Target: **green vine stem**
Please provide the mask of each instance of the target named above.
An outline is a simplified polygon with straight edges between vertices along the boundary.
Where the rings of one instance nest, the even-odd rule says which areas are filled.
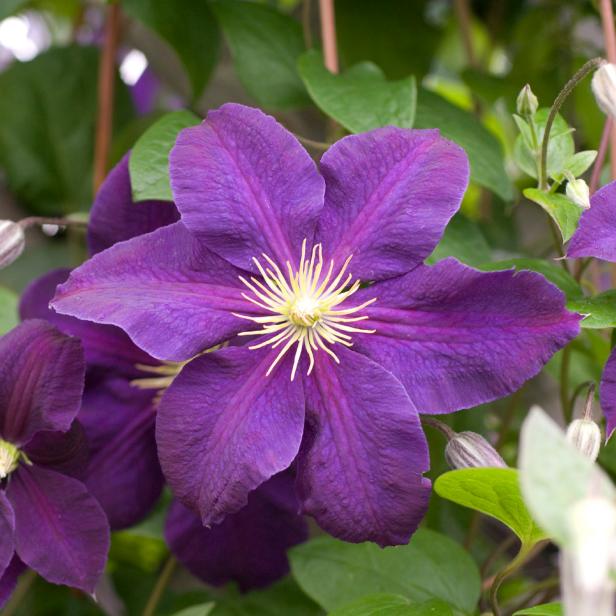
[[[555,100],[550,110],[546,123],[542,141],[541,148],[539,171],[539,188],[542,190],[548,190],[547,165],[547,157],[550,133],[554,121],[563,103],[578,83],[590,73],[598,68],[605,60],[599,56],[586,62],[573,76],[565,85]]]
[[[177,559],[172,555],[170,555],[163,567],[145,607],[143,612],[143,616],[154,616],[159,603],[165,590],[169,583],[177,565]]]

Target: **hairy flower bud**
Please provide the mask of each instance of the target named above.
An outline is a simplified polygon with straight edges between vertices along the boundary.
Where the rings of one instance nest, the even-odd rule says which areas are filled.
[[[616,117],[616,65],[606,62],[600,66],[594,74],[591,83],[592,90],[598,105],[604,113],[612,117]]]
[[[568,198],[579,206],[585,209],[590,208],[590,192],[587,183],[582,179],[576,179],[571,174],[567,174],[568,180],[566,187],[566,194]]]
[[[20,452],[15,446],[8,442],[0,439],[0,480],[5,478],[17,468],[20,456]]]
[[[522,89],[519,94],[516,101],[517,111],[518,114],[523,117],[529,117],[534,115],[538,108],[538,100],[532,91],[529,84],[526,84]]]
[[[601,431],[599,425],[589,418],[575,419],[567,428],[566,436],[568,441],[574,445],[577,450],[593,461],[597,459],[599,453],[601,442]]]
[[[445,451],[445,457],[449,466],[453,469],[484,467],[498,467],[507,468],[506,464],[500,455],[484,437],[476,433],[469,431],[464,431],[454,435],[448,442]]]
[[[17,223],[7,220],[0,220],[0,269],[6,267],[12,263],[20,256],[24,249],[25,245],[25,235],[22,227]]]

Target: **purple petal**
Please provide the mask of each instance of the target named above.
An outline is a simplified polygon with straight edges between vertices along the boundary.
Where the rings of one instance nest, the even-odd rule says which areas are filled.
[[[91,210],[88,228],[88,243],[91,254],[95,254],[104,250],[119,242],[150,232],[179,220],[179,213],[172,203],[161,201],[146,201],[134,204],[132,197],[129,169],[129,154],[126,154],[108,175],[101,186]]]
[[[271,375],[264,375],[278,352],[235,347],[204,355],[190,362],[181,372],[162,399],[158,412],[156,434],[159,455],[163,471],[175,496],[192,509],[200,511],[204,525],[218,524],[229,514],[239,511],[246,503],[248,494],[273,475],[287,468],[296,456],[302,437],[304,418],[303,390],[300,379],[290,380],[290,356],[283,360]]]
[[[101,325],[58,313],[48,307],[56,292],[56,288],[67,280],[70,274],[70,269],[53,270],[30,283],[21,296],[19,310],[22,319],[40,318],[49,321],[64,333],[80,338],[88,367],[102,367],[125,375],[130,378],[135,378],[140,372],[134,367],[138,364],[149,365],[155,363],[150,356],[136,346],[120,328],[107,325]]]
[[[308,421],[312,434],[302,448],[298,468],[298,491],[305,512],[313,516],[323,529],[340,539],[353,542],[374,541],[381,545],[406,544],[426,512],[430,493],[430,481],[421,476],[429,467],[428,451],[417,413],[401,384],[390,374],[369,359],[343,347],[337,351],[341,365],[335,365],[328,355],[318,357],[313,375],[305,380]]]
[[[36,571],[49,582],[71,586],[92,594],[96,583],[103,571],[109,546],[109,528],[104,512],[82,483],[74,479],[40,467],[22,465],[12,476],[7,490],[7,495],[15,511],[15,533],[16,551],[22,561]]]
[[[170,155],[170,175],[173,194],[184,223],[205,242],[209,248],[239,267],[256,272],[252,259],[266,253],[280,264],[298,259],[303,239],[312,242],[316,223],[323,204],[324,183],[313,161],[294,136],[271,117],[256,109],[236,104],[228,104],[208,113],[207,118],[200,126],[183,129]]]
[[[36,434],[23,449],[33,463],[79,479],[84,478],[89,456],[88,444],[84,430],[79,421],[74,421],[69,431],[65,432],[43,431]]]
[[[3,575],[0,575],[0,609],[3,608],[10,597],[15,588],[20,575],[22,574],[26,567],[17,556],[14,556],[11,562]]]
[[[247,505],[238,512],[227,517],[221,524],[209,529],[203,527],[200,517],[177,501],[172,503],[166,522],[165,535],[170,548],[186,568],[206,583],[218,586],[235,581],[242,591],[269,585],[286,574],[290,570],[285,550],[306,540],[308,535],[307,524],[297,513],[299,506],[294,496],[292,479],[287,473],[272,478],[250,494]],[[291,501],[294,507],[281,506],[281,501]],[[272,498],[271,491],[281,492]]]
[[[88,467],[86,484],[90,492],[99,502],[107,515],[112,530],[130,527],[143,519],[152,509],[160,497],[163,485],[163,479],[157,455],[154,431],[155,419],[154,396],[156,392],[136,389],[123,380],[109,378],[92,388],[86,388],[80,419],[84,425],[91,444],[91,457]]]
[[[24,444],[39,430],[68,430],[79,409],[84,380],[85,365],[81,345],[77,339],[67,337],[51,325],[41,320],[30,320],[23,323],[0,338],[0,436],[16,445]]]
[[[431,253],[441,237],[447,223],[459,207],[468,182],[469,172],[468,160],[463,149],[441,137],[437,130],[411,130],[389,127],[357,135],[347,136],[332,146],[321,158],[321,169],[326,181],[325,206],[319,223],[318,234],[326,252],[337,265],[352,255],[351,269],[356,277],[367,280],[387,278],[408,272]]]
[[[402,277],[376,284],[357,293],[357,303],[376,296],[378,300],[362,312],[370,317],[361,323],[363,328],[376,329],[376,333],[357,335],[354,340],[356,350],[371,357],[400,380],[420,413],[446,413],[477,405],[509,394],[539,372],[550,357],[578,334],[580,316],[566,311],[563,293],[537,273],[526,271],[479,272],[452,259],[446,259],[433,266],[421,266]]]
[[[591,208],[584,211],[580,219],[578,228],[570,241],[567,251],[568,258],[585,257],[595,257],[609,261],[616,262],[616,182],[611,182],[592,195],[590,202]]]
[[[13,557],[15,550],[14,538],[15,522],[15,517],[13,509],[3,490],[0,490],[0,579],[2,578]],[[1,589],[0,591],[0,601],[1,599]]]
[[[616,353],[614,350],[605,365],[600,386],[600,400],[602,409],[606,419],[606,439],[609,439],[616,427]]]
[[[255,314],[255,307],[241,297],[244,287],[238,277],[241,272],[207,249],[186,230],[181,222],[116,245],[92,258],[72,273],[67,283],[59,287],[52,306],[59,312],[80,318],[120,326],[137,345],[153,356],[165,360],[184,361],[248,328],[245,321],[234,316],[232,312]]]

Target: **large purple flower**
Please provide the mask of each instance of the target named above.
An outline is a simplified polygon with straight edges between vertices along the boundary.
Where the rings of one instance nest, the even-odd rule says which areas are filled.
[[[245,505],[250,492],[297,459],[297,487],[303,508],[327,531],[348,541],[372,540],[384,545],[406,542],[425,512],[431,485],[422,475],[429,467],[428,452],[417,413],[447,413],[503,396],[537,373],[550,356],[578,333],[578,317],[565,311],[563,294],[537,274],[506,272],[480,273],[450,258],[431,268],[423,265],[459,205],[469,177],[465,153],[434,130],[381,129],[342,139],[323,155],[319,170],[294,137],[270,117],[255,109],[229,104],[211,112],[202,125],[182,131],[170,157],[171,183],[182,221],[104,250],[72,273],[52,304],[60,312],[121,327],[142,348],[158,359],[188,362],[162,399],[157,422],[159,457],[173,491],[184,504],[200,511],[205,524],[216,524]],[[239,334],[251,343],[206,354],[202,351]]]
[[[76,477],[86,461],[87,449],[80,425],[74,421],[80,406],[84,375],[83,351],[78,340],[68,337],[43,320],[29,320],[0,338],[0,605],[6,600],[24,563],[50,582],[72,586],[91,593],[104,568],[109,544],[109,528],[104,512],[82,483]]]
[[[182,366],[158,361],[137,348],[120,328],[83,321],[51,311],[48,307],[57,286],[68,278],[69,270],[55,270],[33,282],[22,295],[20,310],[21,317],[48,319],[62,331],[79,336],[82,340],[87,360],[86,384],[83,405],[79,417],[85,427],[92,455],[85,475],[87,486],[103,507],[114,530],[134,525],[150,511],[160,496],[163,481],[156,453],[154,430],[157,404],[164,390],[171,382]],[[208,529],[203,526],[199,516],[176,502],[172,504],[166,524],[166,535],[171,549],[194,574],[209,584],[220,584],[235,580],[243,590],[272,583],[288,571],[286,549],[307,538],[306,522],[299,515],[291,477],[286,473],[267,482],[252,494],[246,507],[215,528]],[[92,255],[120,240],[129,239],[175,221],[179,215],[171,203],[148,202],[136,204],[132,202],[127,156],[109,174],[98,194],[91,212],[88,240]]]

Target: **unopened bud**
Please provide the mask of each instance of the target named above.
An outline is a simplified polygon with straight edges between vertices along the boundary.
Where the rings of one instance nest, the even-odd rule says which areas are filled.
[[[6,441],[0,440],[0,480],[5,478],[17,468],[20,456],[20,453],[17,447]]]
[[[534,115],[538,108],[538,100],[532,91],[529,84],[526,84],[519,93],[516,103],[517,113],[521,116],[526,118]]]
[[[7,220],[0,220],[0,269],[6,267],[12,263],[20,256],[24,249],[25,245],[25,235],[22,227],[17,223]]]
[[[616,65],[606,62],[597,69],[594,74],[591,83],[592,90],[598,105],[604,113],[612,117],[616,117]]]
[[[566,194],[568,198],[579,206],[585,209],[590,208],[590,192],[587,183],[582,179],[576,179],[569,173],[567,173],[568,181],[566,187]]]
[[[599,453],[601,442],[601,431],[599,425],[591,419],[584,418],[575,420],[568,426],[566,434],[567,440],[575,446],[575,448],[585,456],[593,461],[597,459]]]
[[[445,451],[445,457],[447,462],[452,469],[472,468],[483,467],[496,467],[507,468],[506,464],[500,455],[484,437],[476,433],[469,431],[464,431],[455,435],[448,441]]]

